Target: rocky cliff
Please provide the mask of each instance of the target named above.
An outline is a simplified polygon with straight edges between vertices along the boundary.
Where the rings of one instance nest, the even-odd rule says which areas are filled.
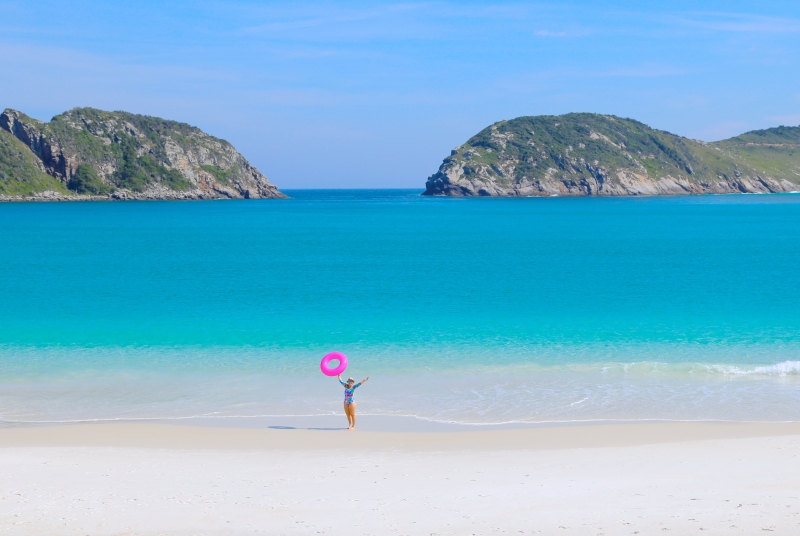
[[[285,196],[227,142],[209,135],[197,128],[183,123],[123,112],[106,112],[90,108],[77,108],[55,117],[48,123],[33,119],[18,111],[7,109],[0,116],[0,199],[163,199],[278,198]]]
[[[523,117],[491,125],[451,152],[437,172],[427,179],[425,195],[474,196],[611,196],[750,192],[756,193],[800,191],[800,127],[783,127],[751,132],[724,141],[709,143],[689,139],[654,129],[634,120],[596,114],[574,113],[558,116]]]

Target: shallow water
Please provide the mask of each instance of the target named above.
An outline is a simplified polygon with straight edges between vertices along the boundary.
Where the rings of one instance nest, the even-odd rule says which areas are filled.
[[[356,393],[360,412],[475,424],[616,419],[798,420],[800,401],[800,195],[645,198],[449,199],[420,197],[417,190],[290,191],[291,199],[235,202],[37,203],[0,204],[0,414],[6,422],[135,418],[179,418],[200,415],[315,415],[340,411],[341,388],[318,371],[318,360],[329,350],[343,350],[350,358],[350,375],[372,379]]]

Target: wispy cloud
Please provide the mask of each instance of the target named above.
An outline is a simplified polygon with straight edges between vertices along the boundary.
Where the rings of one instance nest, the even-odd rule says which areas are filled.
[[[287,38],[315,40],[338,39],[347,42],[356,42],[360,40],[389,40],[405,39],[431,41],[468,39],[475,35],[513,33],[531,34],[530,25],[549,19],[564,8],[551,5],[513,2],[475,3],[437,1],[433,2],[405,2],[363,6],[346,3],[342,5],[328,4],[298,4],[276,8],[272,6],[243,7],[252,23],[241,27],[237,30],[239,34],[268,38],[280,35]],[[583,30],[542,28],[537,35],[554,37],[560,35],[571,36],[583,34]],[[502,25],[502,33],[497,33],[497,24]]]
[[[323,40],[327,38],[343,39],[347,41],[380,38],[389,39],[401,37],[408,38],[430,38],[434,36],[430,31],[435,22],[431,20],[430,4],[418,3],[404,3],[362,8],[346,7],[310,6],[300,6],[293,9],[271,10],[254,10],[254,19],[264,21],[242,27],[237,30],[237,34],[270,38],[277,36],[315,40]]]
[[[83,76],[94,75],[106,77],[123,76],[133,78],[145,77],[149,80],[168,78],[173,79],[210,80],[230,80],[236,77],[232,72],[219,69],[201,68],[184,65],[152,63],[149,58],[125,57],[117,55],[105,55],[66,47],[44,46],[4,42],[0,41],[0,61],[7,64],[14,63],[20,66],[27,64],[36,64],[39,70],[44,70],[43,76],[53,77],[53,72],[77,72]]]
[[[542,88],[551,88],[554,82],[581,79],[646,78],[681,76],[691,74],[691,70],[670,65],[648,64],[634,66],[622,66],[603,69],[581,69],[569,68],[545,70],[511,78],[500,79],[492,83],[493,87],[524,93],[535,92]]]
[[[695,139],[707,141],[715,141],[725,139],[739,135],[748,130],[749,124],[743,121],[731,121],[729,122],[722,122],[702,127],[689,133],[688,137]]]
[[[539,37],[565,37],[569,34],[565,31],[560,31],[542,30],[538,30],[533,34]]]
[[[134,59],[109,56],[61,47],[11,44],[0,42],[0,64],[27,82],[23,85],[7,85],[2,92],[3,101],[1,105],[39,112],[46,121],[53,114],[78,106],[90,106],[108,109],[124,109],[140,113],[173,116],[162,112],[173,108],[208,107],[219,95],[219,88],[241,85],[241,73],[216,69],[203,69],[177,64],[156,64],[138,62]]]
[[[692,70],[666,65],[643,65],[632,67],[620,67],[603,70],[590,71],[584,75],[591,78],[631,77],[638,78],[665,77],[670,76],[679,76],[691,74]]]
[[[564,23],[559,29],[547,28],[540,29],[533,32],[534,36],[542,38],[582,38],[594,36],[602,32],[601,28],[592,27],[591,25],[581,24],[579,25],[574,23]]]
[[[673,24],[714,31],[745,33],[800,33],[800,19],[792,18],[762,16],[746,13],[700,12],[672,15],[665,15],[664,20]]]
[[[771,116],[767,119],[781,125],[800,125],[800,114],[790,114],[788,115]]]

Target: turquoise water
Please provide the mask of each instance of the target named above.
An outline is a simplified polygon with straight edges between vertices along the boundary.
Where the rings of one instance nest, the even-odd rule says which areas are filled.
[[[289,191],[292,199],[225,202],[19,203],[0,205],[0,414],[6,422],[130,418],[177,418],[198,415],[313,415],[339,411],[339,385],[319,374],[318,361],[326,351],[341,350],[351,357],[349,373],[373,378],[359,393],[360,412],[470,423],[602,419],[724,419],[797,420],[800,409],[800,195],[645,198],[448,199],[420,197],[417,190]]]

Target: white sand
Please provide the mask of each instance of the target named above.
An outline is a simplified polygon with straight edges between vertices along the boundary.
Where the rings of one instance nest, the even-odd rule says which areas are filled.
[[[800,533],[800,428],[796,425],[642,424],[437,433],[402,433],[284,430],[255,430],[127,424],[0,430],[0,534],[425,534],[701,534]]]

